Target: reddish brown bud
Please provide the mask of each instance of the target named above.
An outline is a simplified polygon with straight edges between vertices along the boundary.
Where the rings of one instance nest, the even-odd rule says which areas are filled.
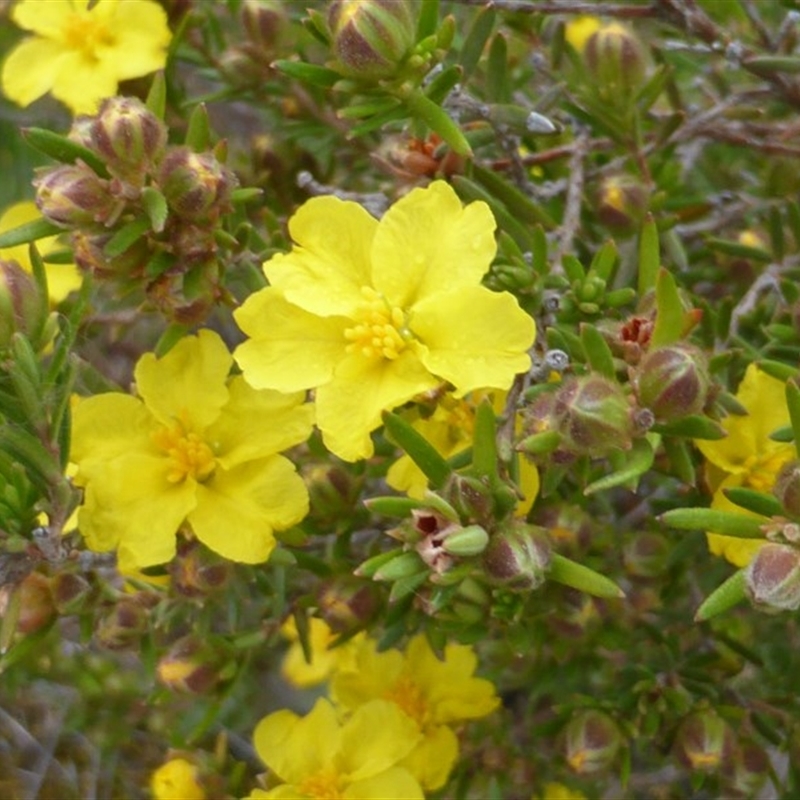
[[[133,596],[120,599],[116,604],[106,615],[99,620],[95,633],[95,639],[100,645],[113,650],[121,650],[138,646],[148,627],[148,611],[138,597]]]
[[[381,594],[373,582],[344,577],[340,577],[332,580],[323,585],[318,596],[319,614],[331,630],[337,633],[347,633],[365,628],[376,616],[381,607]]]
[[[167,653],[159,660],[156,670],[159,680],[170,689],[196,694],[204,694],[214,688],[220,679],[220,655],[206,642],[193,634],[189,634],[175,642]]]
[[[82,576],[75,573],[66,572],[55,575],[51,581],[51,589],[55,605],[59,614],[66,615],[79,613],[85,609],[92,592],[91,584]]]
[[[794,460],[784,465],[777,477],[773,490],[773,494],[781,503],[788,514],[794,517],[800,517],[800,461]]]
[[[30,572],[19,584],[4,587],[0,596],[0,617],[10,616],[11,621],[15,623],[13,629],[22,634],[34,633],[49,624],[56,616],[56,610],[51,591],[49,578],[38,572]]]
[[[195,540],[187,541],[183,540],[179,546],[177,555],[170,566],[172,585],[176,592],[187,597],[204,597],[222,588],[228,583],[232,570],[230,562],[212,552]]]
[[[614,764],[622,745],[622,736],[618,725],[607,713],[593,709],[580,711],[568,724],[565,733],[566,759],[572,769],[579,774],[586,775],[594,774],[608,769]]]
[[[273,49],[286,22],[286,10],[283,4],[274,0],[245,0],[241,13],[243,26],[251,43],[263,51],[269,51]]]
[[[15,261],[7,261],[0,259],[0,349],[8,346],[15,331],[26,334],[30,332],[39,318],[42,304],[37,286],[31,275],[23,270]]]
[[[118,203],[109,191],[107,181],[102,180],[88,167],[79,162],[74,165],[64,165],[49,169],[38,176],[33,183],[37,187],[36,204],[45,218],[57,225],[68,228],[107,222],[118,213]]]
[[[756,553],[745,569],[745,589],[753,604],[763,610],[797,610],[800,606],[800,550],[790,544],[766,543]]]
[[[647,209],[648,199],[648,192],[644,185],[634,177],[626,175],[612,175],[604,179],[599,187],[596,212],[599,220],[611,230],[623,234],[633,233],[639,226]]]
[[[675,740],[676,756],[688,769],[707,772],[715,771],[730,759],[733,751],[733,738],[729,726],[713,709],[705,709],[691,713],[681,724]]]
[[[683,344],[673,344],[649,351],[640,362],[635,373],[634,384],[640,405],[652,411],[657,421],[668,422],[689,415],[701,413],[708,397],[710,382],[706,356],[699,349]]]
[[[506,523],[493,534],[483,554],[484,574],[491,583],[512,590],[525,591],[535,589],[543,584],[551,564],[551,547],[545,530],[536,526],[527,524],[518,519]]]

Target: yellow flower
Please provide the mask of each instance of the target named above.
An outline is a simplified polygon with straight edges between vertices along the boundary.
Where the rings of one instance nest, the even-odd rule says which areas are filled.
[[[430,417],[418,419],[411,424],[441,455],[448,459],[472,446],[476,403],[486,396],[485,392],[473,392],[467,398],[457,399],[448,394],[441,399]],[[427,477],[408,455],[403,455],[389,468],[386,478],[388,485],[397,490],[406,492],[412,498],[422,499],[428,487]],[[520,459],[520,487],[524,498],[518,505],[516,512],[519,517],[527,514],[536,498],[539,488],[539,478],[537,468],[527,459]],[[506,392],[495,393],[495,410],[501,414],[505,402]]]
[[[573,790],[566,786],[560,783],[550,782],[544,786],[542,796],[534,795],[531,800],[586,800],[586,796],[579,790]]]
[[[312,656],[311,663],[307,662],[300,642],[296,625],[293,618],[289,618],[282,627],[281,632],[292,642],[282,662],[281,671],[283,676],[289,683],[300,688],[305,688],[319,684],[329,679],[341,665],[352,662],[359,643],[364,637],[364,633],[360,633],[340,646],[331,648],[331,644],[336,640],[337,636],[321,618],[309,618],[309,642]]]
[[[366,639],[357,652],[354,664],[349,668],[341,668],[332,679],[331,694],[336,703],[347,709],[358,709],[363,703],[379,698],[393,702],[414,722],[423,739],[402,762],[420,782],[425,789],[434,790],[444,785],[458,756],[458,740],[450,725],[464,720],[480,718],[492,712],[500,704],[491,681],[472,676],[478,661],[471,647],[449,643],[445,649],[444,660],[439,660],[422,634],[412,638],[404,654],[396,650],[378,652],[374,642]]]
[[[565,39],[578,53],[582,52],[588,39],[603,26],[600,19],[594,16],[585,15],[576,18],[566,23],[565,30]]]
[[[198,779],[198,768],[186,759],[176,758],[167,762],[157,769],[151,776],[150,787],[154,800],[205,800],[206,794]]]
[[[459,397],[479,387],[508,389],[515,375],[530,368],[529,350],[535,335],[535,325],[510,293],[494,293],[480,284],[496,251],[493,216],[485,203],[475,202],[464,207],[450,186],[438,180],[425,189],[414,189],[377,221],[360,206],[331,196],[309,199],[289,221],[289,231],[297,245],[290,253],[276,255],[263,266],[271,285],[250,296],[234,316],[249,338],[234,354],[249,382],[255,387],[291,391],[316,388],[316,420],[329,450],[349,462],[372,455],[371,432],[381,425],[381,411],[396,407],[448,380]]]
[[[166,13],[159,4],[149,0],[69,0],[20,0],[12,11],[11,18],[17,25],[36,35],[23,39],[5,60],[0,78],[4,94],[24,108],[49,91],[76,114],[96,113],[100,100],[115,95],[120,81],[142,76],[163,68],[166,62],[166,51],[171,39]]]
[[[308,493],[290,461],[276,453],[307,439],[314,414],[300,393],[289,395],[254,390],[239,376],[226,381],[233,360],[218,334],[202,329],[198,336],[186,337],[160,360],[148,352],[139,361],[134,372],[139,398],[120,393],[101,394],[80,401],[74,411],[71,460],[78,464],[77,484],[85,487],[84,502],[79,511],[79,527],[90,549],[101,551],[117,548],[122,572],[162,563],[175,556],[177,530],[187,521],[194,535],[211,549],[229,559],[253,564],[267,559],[274,546],[273,529],[284,529],[302,520],[308,509]]]
[[[769,437],[776,429],[790,423],[786,404],[784,383],[770,376],[752,363],[747,369],[736,396],[749,414],[742,416],[729,415],[721,422],[728,436],[716,441],[696,440],[696,444],[709,463],[706,470],[709,484],[713,491],[712,508],[746,514],[750,513],[729,501],[722,492],[725,488],[741,486],[764,492],[770,492],[781,467],[795,456],[794,444],[773,441]],[[709,550],[716,555],[721,555],[737,566],[745,566],[765,541],[708,534]]]
[[[82,282],[82,277],[75,264],[47,264],[46,268],[49,294],[52,303],[57,304],[67,296],[70,292],[79,288]],[[0,217],[0,232],[4,232],[42,217],[34,202],[24,200],[7,208]],[[0,259],[15,261],[28,272],[33,272],[29,256],[29,246],[25,244],[9,248],[0,249]],[[59,249],[55,235],[35,241],[37,248],[43,256]]]
[[[361,800],[422,800],[423,794],[418,782],[398,763],[416,744],[419,735],[412,722],[390,702],[375,700],[360,707],[342,725],[329,701],[320,698],[309,714],[302,718],[289,710],[281,710],[262,719],[254,732],[254,743],[259,756],[282,783],[270,791],[255,790],[250,796],[250,800],[278,798],[282,800],[353,798]]]

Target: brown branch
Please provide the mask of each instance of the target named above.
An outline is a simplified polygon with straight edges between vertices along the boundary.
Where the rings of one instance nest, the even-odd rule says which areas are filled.
[[[645,5],[623,5],[601,4],[579,0],[553,0],[549,2],[540,2],[536,0],[463,0],[468,5],[476,5],[494,8],[503,11],[530,13],[578,15],[587,14],[596,15],[600,13],[605,17],[632,18],[652,17],[657,15],[657,8],[655,4]]]

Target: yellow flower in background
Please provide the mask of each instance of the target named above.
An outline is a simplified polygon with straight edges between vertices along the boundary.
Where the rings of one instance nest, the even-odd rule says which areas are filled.
[[[45,264],[50,302],[56,304],[60,302],[71,292],[80,288],[82,281],[82,275],[74,264]],[[40,219],[41,215],[33,201],[23,201],[8,207],[0,216],[0,233],[13,229],[28,222]],[[33,272],[29,256],[29,246],[25,244],[13,247],[0,249],[0,259],[15,261],[28,272]],[[36,246],[42,256],[60,249],[55,236],[36,240]]]
[[[362,643],[350,668],[340,668],[332,679],[331,694],[335,702],[345,709],[357,709],[366,702],[380,698],[391,701],[413,721],[423,738],[402,762],[427,790],[436,790],[445,784],[458,756],[458,738],[449,725],[486,716],[497,708],[499,701],[492,682],[473,676],[478,661],[473,649],[465,645],[448,644],[442,661],[433,652],[424,635],[418,635],[411,639],[404,653],[397,650],[378,652],[375,641],[366,640]]]
[[[151,776],[150,787],[154,800],[206,800],[206,794],[199,780],[199,775],[197,767],[186,759],[176,758],[167,762],[157,769]]]
[[[120,81],[142,76],[164,67],[171,36],[164,8],[151,0],[40,0],[20,0],[11,11],[11,21],[34,35],[23,39],[4,60],[0,80],[4,94],[20,106],[27,106],[48,92],[66,105],[76,114],[94,114],[102,99],[115,95]]]
[[[585,15],[575,18],[566,23],[565,28],[565,39],[578,53],[582,52],[588,39],[604,25],[600,19],[594,16]]]
[[[541,795],[533,795],[532,800],[586,800],[586,796],[580,790],[573,790],[566,786],[560,783],[550,782],[545,785]]]
[[[736,398],[748,412],[746,416],[729,415],[721,423],[728,436],[719,440],[695,440],[696,445],[708,461],[706,472],[709,485],[713,492],[712,508],[744,514],[752,514],[726,499],[723,490],[730,487],[743,487],[769,493],[782,466],[795,457],[795,446],[791,443],[776,442],[769,437],[775,430],[789,424],[790,420],[785,398],[785,383],[767,374],[756,365],[750,364],[736,394]],[[722,556],[737,566],[745,566],[766,540],[756,540],[708,534],[709,549],[713,554]]]
[[[168,562],[176,553],[176,533],[186,521],[199,541],[226,558],[247,563],[266,561],[275,544],[273,532],[298,523],[308,511],[308,494],[291,461],[276,453],[304,441],[310,433],[314,413],[301,392],[290,395],[254,390],[239,376],[227,380],[233,359],[218,334],[202,329],[197,336],[186,337],[162,358],[146,353],[136,365],[135,378],[139,398],[121,393],[105,393],[81,400],[74,410],[71,460],[78,465],[76,484],[85,488],[83,505],[79,508],[79,528],[91,550],[104,551],[117,548],[121,572]]]
[[[330,647],[338,637],[321,618],[309,618],[309,641],[311,653],[311,663],[306,660],[294,619],[290,617],[281,628],[281,633],[292,642],[282,662],[281,673],[288,682],[299,688],[305,688],[325,682],[343,665],[352,663],[359,644],[364,639],[365,633],[360,633],[340,646]]]
[[[425,189],[416,188],[392,206],[379,222],[359,205],[330,196],[311,198],[289,220],[289,231],[296,245],[290,253],[276,255],[263,266],[271,286],[252,294],[235,313],[237,323],[250,338],[233,354],[253,387],[292,391],[316,388],[316,420],[329,451],[350,462],[373,454],[370,433],[381,425],[381,414],[448,380],[459,397],[479,387],[508,389],[515,375],[530,368],[528,350],[535,337],[535,325],[509,292],[494,293],[480,284],[496,251],[493,214],[483,201],[463,206],[451,186],[438,180]]]
[[[254,745],[261,759],[282,783],[270,791],[257,790],[250,794],[250,800],[266,800],[277,797],[283,800],[350,798],[361,800],[422,800],[423,794],[418,782],[399,763],[417,743],[419,736],[415,724],[392,703],[377,699],[362,705],[342,724],[329,700],[319,699],[305,718],[287,710],[276,711],[261,720],[254,732]]]
[[[442,456],[448,459],[472,446],[476,403],[487,396],[487,392],[473,392],[467,398],[457,399],[448,394],[443,397],[429,417],[419,418],[411,424]],[[386,478],[388,485],[397,490],[406,492],[411,498],[422,499],[428,487],[427,477],[408,455],[403,455],[389,468]],[[539,491],[539,479],[537,467],[525,457],[520,462],[520,487],[523,497],[516,510],[517,516],[524,516],[531,508]],[[495,398],[494,407],[499,414],[503,411],[506,393],[499,392],[493,394]]]

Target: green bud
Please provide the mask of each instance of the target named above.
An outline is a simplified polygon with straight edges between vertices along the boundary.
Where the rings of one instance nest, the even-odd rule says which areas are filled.
[[[0,349],[8,347],[15,332],[19,332],[24,335],[32,330],[39,317],[41,305],[37,286],[31,275],[25,271],[15,262],[0,259]]]
[[[196,694],[205,694],[214,688],[220,680],[220,654],[205,640],[191,633],[175,642],[167,653],[157,662],[156,673],[160,682],[172,690]]]
[[[598,375],[589,375],[565,380],[556,395],[553,407],[554,428],[562,435],[562,448],[578,455],[603,456],[613,449],[626,449],[630,447],[634,428],[630,406],[623,390],[618,384]]]
[[[784,465],[777,477],[773,489],[773,494],[781,503],[786,512],[794,517],[800,517],[800,461],[794,460]]]
[[[639,402],[642,406],[651,410],[658,422],[670,422],[686,416],[701,413],[707,401],[710,384],[706,355],[698,349],[684,344],[673,344],[651,350],[646,354],[637,367],[633,381]]]
[[[791,545],[768,542],[759,549],[744,570],[745,590],[749,598],[755,606],[767,611],[796,610],[800,607],[800,550]]]
[[[74,165],[62,165],[42,172],[33,182],[37,190],[36,204],[45,218],[56,225],[66,228],[77,227],[110,221],[118,212],[118,203],[109,191],[108,182],[101,179],[88,167],[79,163]]]
[[[489,536],[485,529],[478,525],[472,525],[454,530],[445,536],[441,546],[449,555],[460,557],[472,557],[484,552],[489,541]]]
[[[584,58],[593,78],[605,94],[624,95],[632,93],[642,85],[646,77],[647,61],[643,45],[634,32],[626,26],[618,22],[613,22],[601,27],[587,39],[583,53]]]
[[[675,741],[675,752],[677,757],[688,769],[705,772],[713,772],[729,761],[733,750],[733,738],[729,726],[713,709],[704,709],[692,713],[681,723]]]
[[[622,736],[618,724],[606,713],[592,708],[577,713],[568,724],[565,733],[566,760],[574,771],[582,775],[590,775],[607,770],[613,765],[619,754],[622,744]]]
[[[515,519],[508,522],[493,534],[483,554],[484,574],[491,583],[513,591],[524,591],[536,589],[543,584],[551,564],[551,546],[544,529]]]
[[[167,127],[139,99],[127,97],[111,97],[103,101],[90,129],[92,147],[103,159],[110,173],[116,177],[143,186],[147,171],[161,158],[167,143]]]
[[[268,52],[272,50],[279,39],[280,34],[287,21],[284,4],[275,0],[245,0],[241,13],[243,26],[250,42],[262,51]]]
[[[168,203],[170,209],[179,217],[190,222],[203,223],[214,222],[223,211],[227,210],[231,193],[237,183],[235,176],[228,170],[210,153],[195,153],[185,146],[169,147],[159,166],[157,182]]]
[[[414,44],[416,23],[415,5],[413,0],[334,0],[329,7],[328,22],[331,31],[333,48],[341,73],[349,77],[369,81],[394,77]]]

